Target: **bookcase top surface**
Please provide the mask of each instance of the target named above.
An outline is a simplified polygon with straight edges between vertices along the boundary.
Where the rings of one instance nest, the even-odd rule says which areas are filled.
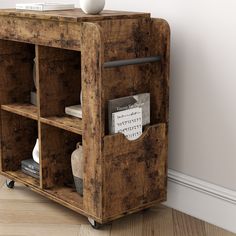
[[[28,11],[24,10],[8,9],[1,9],[0,12],[0,16],[9,16],[16,17],[29,18],[45,20],[51,20],[69,22],[88,22],[105,20],[122,19],[146,18],[147,18],[151,17],[149,13],[130,12],[122,11],[104,10],[103,12],[98,15],[89,15],[84,13],[81,9],[77,8],[72,10],[56,11]]]

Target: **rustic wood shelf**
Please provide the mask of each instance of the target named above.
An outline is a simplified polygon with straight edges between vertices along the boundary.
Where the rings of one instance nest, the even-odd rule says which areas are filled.
[[[65,116],[59,117],[57,116],[44,118],[40,118],[40,121],[43,123],[57,127],[63,129],[67,130],[74,133],[82,135],[82,119],[77,118],[72,116],[66,115]]]
[[[48,189],[45,191],[53,197],[54,197],[58,199],[66,205],[66,204],[74,207],[73,208],[73,209],[77,209],[77,211],[82,211],[83,209],[83,197],[82,197],[78,194],[74,188],[64,187],[56,187],[58,188]]]
[[[5,174],[12,179],[17,180],[15,181],[22,180],[21,182],[26,185],[28,185],[33,186],[38,188],[40,186],[40,182],[39,179],[34,178],[22,172],[21,170],[16,170],[18,171],[6,171]]]
[[[169,72],[170,31],[168,23],[164,20],[151,18],[149,13],[143,13],[112,11],[105,11],[98,15],[86,15],[79,9],[68,11],[38,12],[8,9],[0,11],[0,114],[0,133],[1,147],[0,173],[10,179],[24,184],[34,191],[64,206],[88,217],[102,224],[141,210],[166,200],[167,182],[167,146],[168,136]],[[108,135],[108,100],[140,93],[150,93],[151,101],[151,122],[137,141],[128,141],[122,134]],[[71,155],[78,142],[82,142],[84,162],[83,185],[83,198],[75,191],[71,165]],[[21,161],[32,157],[32,153],[37,137],[39,141],[40,163],[40,180],[31,177],[21,172]],[[81,89],[83,98],[83,119],[65,115],[65,107],[80,104],[80,93]],[[38,107],[30,105],[30,93],[35,90],[34,69],[35,67]]]
[[[31,119],[38,120],[38,111],[37,107],[31,104],[18,104],[18,103],[16,104],[2,105],[1,108],[3,110],[17,114]]]

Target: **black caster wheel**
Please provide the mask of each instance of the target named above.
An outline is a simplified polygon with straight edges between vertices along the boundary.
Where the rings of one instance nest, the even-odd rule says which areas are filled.
[[[150,209],[151,208],[146,208],[142,210],[142,213],[145,213],[149,211]]]
[[[88,220],[90,224],[92,227],[93,228],[98,230],[99,229],[103,226],[91,218],[88,218]]]
[[[6,180],[6,186],[11,189],[15,188],[14,187],[15,182],[11,180]]]

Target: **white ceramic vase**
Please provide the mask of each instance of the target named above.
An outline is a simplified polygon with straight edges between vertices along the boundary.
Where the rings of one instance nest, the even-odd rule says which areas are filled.
[[[80,0],[80,6],[85,13],[88,14],[99,14],[104,8],[105,4],[105,0]]]
[[[32,154],[33,158],[33,160],[39,164],[39,141],[37,138],[36,143],[33,150]]]

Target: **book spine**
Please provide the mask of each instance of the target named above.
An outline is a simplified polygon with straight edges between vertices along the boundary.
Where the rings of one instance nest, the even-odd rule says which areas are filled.
[[[66,108],[65,111],[66,114],[80,118],[82,118],[82,112],[71,111],[71,110]]]
[[[39,171],[33,170],[25,166],[22,166],[22,170],[23,169],[27,171],[36,175],[39,175]]]
[[[44,9],[42,5],[16,5],[16,9],[23,10],[32,10],[39,11],[43,11]]]
[[[22,163],[22,167],[23,166],[30,169],[31,170],[39,171],[39,167],[34,167],[36,166],[26,163]]]
[[[28,175],[37,179],[39,179],[39,175],[34,174],[22,168],[22,172],[26,174],[27,175]]]

